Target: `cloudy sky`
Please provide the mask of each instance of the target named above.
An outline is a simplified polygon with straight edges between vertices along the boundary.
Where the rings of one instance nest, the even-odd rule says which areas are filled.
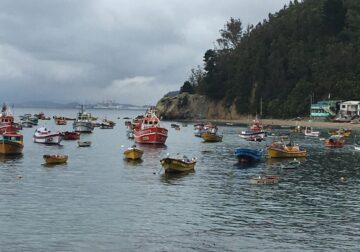
[[[94,102],[108,100],[139,105],[154,104],[167,92],[177,90],[189,76],[191,68],[202,65],[202,58],[206,50],[213,48],[216,40],[219,36],[219,31],[231,17],[240,18],[244,26],[257,23],[284,6],[289,0],[132,0],[0,0],[0,102],[44,101],[69,102]]]

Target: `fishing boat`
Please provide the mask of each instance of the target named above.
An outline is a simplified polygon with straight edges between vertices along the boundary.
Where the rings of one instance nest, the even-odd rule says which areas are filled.
[[[125,160],[126,159],[134,160],[141,159],[143,154],[143,150],[136,148],[136,145],[133,145],[133,146],[124,151]]]
[[[89,133],[93,132],[94,128],[94,126],[92,122],[92,117],[90,113],[84,111],[84,106],[81,106],[81,109],[77,116],[76,120],[73,123],[73,128],[76,132],[80,132]]]
[[[222,141],[223,136],[219,134],[218,133],[218,129],[216,125],[208,125],[206,126],[206,130],[205,132],[201,134],[201,138],[203,138],[204,142],[218,142]]]
[[[104,129],[113,129],[115,125],[116,124],[112,121],[110,121],[105,119],[101,121],[99,128]]]
[[[304,133],[305,136],[312,137],[319,137],[320,133],[319,131],[314,131],[312,127],[311,126],[308,130],[308,127],[306,127]]]
[[[90,147],[92,142],[90,141],[78,141],[78,146],[81,147]]]
[[[55,119],[54,117],[55,124],[58,125],[66,125],[67,123],[66,119],[63,117],[56,117]]]
[[[349,137],[351,135],[352,131],[351,129],[346,129],[342,128],[338,130],[335,130],[329,131],[329,134],[332,135],[341,135],[345,137]]]
[[[66,163],[68,159],[68,155],[59,155],[57,154],[51,155],[45,154],[47,155],[43,155],[43,159],[44,159],[46,164],[59,164]]]
[[[21,126],[25,128],[32,128],[33,126],[33,122],[30,120],[26,119],[22,121],[21,122]]]
[[[256,117],[253,121],[251,125],[249,126],[247,130],[243,131],[239,134],[240,137],[250,141],[261,141],[266,137],[266,133],[263,129],[263,127],[259,119]]]
[[[67,132],[62,132],[63,138],[65,140],[76,140],[80,139],[80,134],[79,132],[71,131],[73,132],[65,131]]]
[[[14,122],[14,117],[9,107],[4,103],[0,114],[0,134],[3,133],[7,132],[10,133],[18,132],[18,131],[23,128],[19,124]]]
[[[206,126],[202,123],[198,123],[194,125],[194,135],[197,137],[201,137],[201,135],[207,131],[208,126]]]
[[[302,157],[306,157],[307,153],[308,152],[304,149],[294,144],[290,139],[289,143],[285,143],[285,142],[281,140],[279,141],[275,141],[267,147],[267,156],[270,158],[291,158]]]
[[[173,158],[167,157],[160,160],[160,162],[165,171],[165,173],[179,173],[193,171],[196,164],[196,159],[188,159],[185,155],[181,158]]]
[[[135,142],[139,143],[154,144],[165,144],[168,135],[168,131],[167,129],[160,126],[160,121],[156,114],[156,110],[153,106],[152,108],[148,109],[143,118],[139,118],[134,124],[134,132]]]
[[[240,147],[235,149],[235,154],[238,159],[239,162],[242,163],[248,163],[260,161],[263,155],[263,150],[259,149],[255,149],[249,148]]]
[[[23,135],[19,133],[15,132],[5,132],[0,134],[0,154],[21,154],[24,146],[23,141]]]
[[[333,135],[328,138],[330,139],[326,139],[324,143],[325,147],[334,148],[342,148],[344,146],[345,142],[345,137],[341,135]]]
[[[35,143],[52,144],[60,144],[61,140],[62,142],[63,137],[62,133],[58,131],[54,132],[51,132],[51,131],[44,127],[39,127],[41,128],[36,129],[33,136],[33,140]]]
[[[250,184],[262,184],[260,185],[267,184],[277,184],[279,182],[280,178],[279,176],[271,175],[262,175],[264,176],[259,176],[251,178],[250,180]]]

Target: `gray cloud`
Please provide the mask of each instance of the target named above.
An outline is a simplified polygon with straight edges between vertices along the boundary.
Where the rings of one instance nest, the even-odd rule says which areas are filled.
[[[80,101],[98,101],[110,99],[125,103],[142,104],[153,104],[167,92],[178,89],[188,77],[190,69],[202,64],[202,57],[206,50],[212,48],[219,35],[219,31],[230,17],[240,18],[244,25],[260,23],[268,14],[282,8],[287,1],[283,0],[226,0],[222,1],[156,0],[151,1],[141,0],[136,1],[130,0],[2,0],[0,4],[0,97],[2,101],[16,102],[34,100],[51,100],[61,102]]]

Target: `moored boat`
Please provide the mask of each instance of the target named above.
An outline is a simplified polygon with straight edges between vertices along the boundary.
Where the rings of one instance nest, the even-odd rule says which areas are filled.
[[[55,118],[54,118],[56,126],[57,125],[66,125],[67,123],[66,119],[64,118],[66,117],[57,117]]]
[[[44,159],[46,164],[59,164],[66,163],[68,159],[68,155],[61,155],[55,154],[51,155],[45,154],[47,155],[43,155],[43,159]]]
[[[326,139],[324,143],[325,147],[334,148],[342,148],[344,146],[345,142],[345,137],[341,135],[333,135],[328,138],[330,139]]]
[[[308,128],[309,127],[306,127],[304,133],[305,136],[312,137],[319,137],[320,133],[319,131],[314,131],[312,127]]]
[[[81,110],[78,114],[76,119],[73,123],[73,129],[77,132],[91,133],[94,129],[94,124],[93,126],[92,119],[93,119],[90,113],[84,111],[84,106],[81,106]]]
[[[196,160],[194,158],[190,160],[185,156],[181,157],[183,158],[173,158],[167,157],[160,160],[160,162],[163,167],[165,171],[165,173],[177,173],[188,172],[194,170],[195,164],[196,164]]]
[[[218,135],[217,133],[212,133],[207,131],[207,132],[204,133],[200,136],[203,138],[204,142],[221,142],[223,137],[222,135]]]
[[[90,147],[92,143],[91,141],[78,141],[78,146],[81,147]]]
[[[24,146],[23,141],[23,135],[19,133],[15,132],[5,132],[1,134],[0,135],[0,154],[21,154]]]
[[[267,156],[270,158],[289,158],[302,157],[306,157],[307,153],[308,152],[304,149],[295,144],[290,140],[287,144],[283,141],[275,141],[267,147]]]
[[[124,151],[124,153],[125,159],[129,159],[134,160],[141,159],[144,152],[143,151],[143,150],[136,148],[136,145],[133,145],[133,146]]]
[[[340,135],[345,137],[349,137],[351,135],[352,131],[351,129],[346,129],[342,128],[338,130],[335,130],[329,131],[329,134],[332,135]]]
[[[65,140],[76,140],[80,139],[80,134],[79,132],[71,131],[73,132],[65,131],[67,132],[62,132],[63,138]]]
[[[168,135],[168,131],[167,129],[160,126],[160,121],[156,114],[156,112],[154,108],[150,108],[146,113],[144,117],[143,118],[139,118],[134,125],[134,132],[135,142],[139,143],[156,144],[165,144]]]
[[[266,133],[263,129],[263,127],[260,121],[256,116],[251,125],[249,126],[247,130],[243,131],[239,134],[240,137],[246,139],[244,140],[253,141],[262,141],[266,137]]]
[[[242,163],[248,163],[260,161],[263,155],[263,150],[259,149],[255,149],[249,148],[240,147],[235,149],[235,154],[238,159],[239,162]]]
[[[250,184],[277,184],[279,182],[280,178],[279,176],[271,175],[263,175],[265,176],[260,176],[254,177],[250,179]]]
[[[51,144],[60,144],[63,138],[63,137],[60,131],[52,132],[45,127],[41,127],[35,130],[33,137],[33,141],[36,143]]]

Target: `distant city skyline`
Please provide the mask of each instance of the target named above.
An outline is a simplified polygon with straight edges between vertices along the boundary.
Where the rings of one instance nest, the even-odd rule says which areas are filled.
[[[107,99],[137,105],[154,104],[167,92],[177,90],[189,76],[191,69],[203,64],[202,59],[206,50],[214,48],[215,43],[220,31],[231,17],[240,18],[245,28],[249,24],[256,24],[267,18],[269,13],[275,13],[290,1],[282,0],[267,1],[263,0],[185,1],[173,1],[157,0],[153,1],[83,0],[76,1],[64,0],[43,1],[39,0],[2,0],[0,4],[0,68],[1,102],[17,103],[38,100],[60,102],[100,102]]]

